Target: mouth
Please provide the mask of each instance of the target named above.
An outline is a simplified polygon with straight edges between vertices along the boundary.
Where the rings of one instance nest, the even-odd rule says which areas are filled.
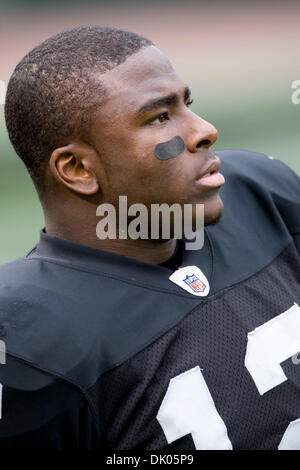
[[[225,179],[223,175],[219,172],[220,164],[221,164],[220,160],[217,156],[210,164],[210,165],[205,168],[202,172],[202,173],[196,180],[196,184],[199,185],[212,188],[216,187],[216,188],[221,186],[225,183]]]

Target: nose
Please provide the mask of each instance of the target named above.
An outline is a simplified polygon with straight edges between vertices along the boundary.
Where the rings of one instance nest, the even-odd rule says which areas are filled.
[[[218,137],[218,132],[216,128],[212,124],[196,115],[194,115],[195,119],[190,129],[190,135],[187,141],[187,147],[190,152],[195,153],[198,149],[208,148],[215,143]]]

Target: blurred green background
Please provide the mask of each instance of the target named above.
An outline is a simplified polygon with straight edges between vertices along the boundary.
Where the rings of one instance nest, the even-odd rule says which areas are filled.
[[[124,28],[147,36],[168,55],[178,74],[191,86],[194,99],[193,110],[217,127],[220,137],[214,149],[239,148],[262,152],[280,158],[300,174],[300,105],[291,104],[292,82],[300,77],[299,57],[300,43],[299,25],[300,7],[299,3],[292,2],[279,5],[266,2],[243,5],[226,2],[154,2],[106,2],[86,1],[84,5],[79,2],[51,2],[20,1],[6,2],[1,0],[0,43],[2,47],[0,69],[0,80],[7,82],[17,62],[35,45],[54,33],[83,24],[104,24]],[[25,254],[37,242],[40,229],[43,225],[43,217],[38,198],[23,164],[15,154],[8,140],[4,120],[4,106],[0,105],[0,213],[1,219],[0,242],[0,263],[7,262]]]

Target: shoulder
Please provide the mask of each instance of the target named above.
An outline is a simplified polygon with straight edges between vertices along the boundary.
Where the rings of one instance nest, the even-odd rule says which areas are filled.
[[[5,342],[7,354],[12,357],[17,358],[41,370],[53,375],[68,378],[68,370],[84,356],[82,344],[78,339],[82,337],[77,310],[76,299],[67,280],[64,280],[65,274],[51,264],[38,259],[34,261],[24,258],[0,266],[0,325],[1,339]]]
[[[144,337],[148,340],[149,335],[146,330],[144,335],[140,334],[141,324],[145,326],[145,305],[153,300],[158,303],[157,292],[143,288],[139,289],[134,283],[121,282],[113,276],[100,272],[90,272],[75,265],[70,266],[42,258],[29,259],[24,258],[0,267],[0,330],[4,335],[8,355],[18,359],[52,375],[60,377],[77,386],[82,390],[86,390],[105,372],[134,353],[140,344],[144,344]],[[153,324],[153,317],[148,316],[149,325]],[[162,292],[159,298],[166,299]],[[182,307],[180,303],[178,309],[181,313]]]
[[[274,195],[281,195],[285,197],[290,197],[298,201],[300,197],[300,178],[295,172],[284,163],[280,159],[260,153],[244,150],[221,150],[215,152],[221,160],[221,171],[229,178],[232,184],[241,182],[250,184],[249,185],[258,189],[260,187]]]
[[[1,364],[0,405],[0,416],[1,420],[0,433],[0,449],[23,448],[49,448],[62,450],[66,448],[88,448],[95,445],[98,432],[96,423],[89,404],[84,394],[75,386],[69,382],[46,372],[34,366],[7,354],[5,364]],[[78,439],[78,435],[82,435],[82,439]]]
[[[207,227],[214,249],[214,256],[218,263],[222,262],[222,269],[215,270],[214,281],[216,285],[229,285],[252,276],[271,263],[293,243],[300,232],[300,178],[289,167],[279,160],[259,153],[242,150],[225,150],[215,152],[221,160],[220,172],[224,174],[226,182],[219,192],[224,205],[223,215],[218,224]]]

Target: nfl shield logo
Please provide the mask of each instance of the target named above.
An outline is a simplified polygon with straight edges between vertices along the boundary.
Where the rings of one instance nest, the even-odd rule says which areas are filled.
[[[206,285],[194,274],[190,275],[186,275],[186,278],[182,280],[195,292],[202,292],[206,289]]]
[[[210,291],[210,287],[209,282],[205,275],[198,266],[186,266],[175,271],[169,278],[170,281],[176,284],[180,287],[186,291],[191,295],[203,297],[208,295]]]

